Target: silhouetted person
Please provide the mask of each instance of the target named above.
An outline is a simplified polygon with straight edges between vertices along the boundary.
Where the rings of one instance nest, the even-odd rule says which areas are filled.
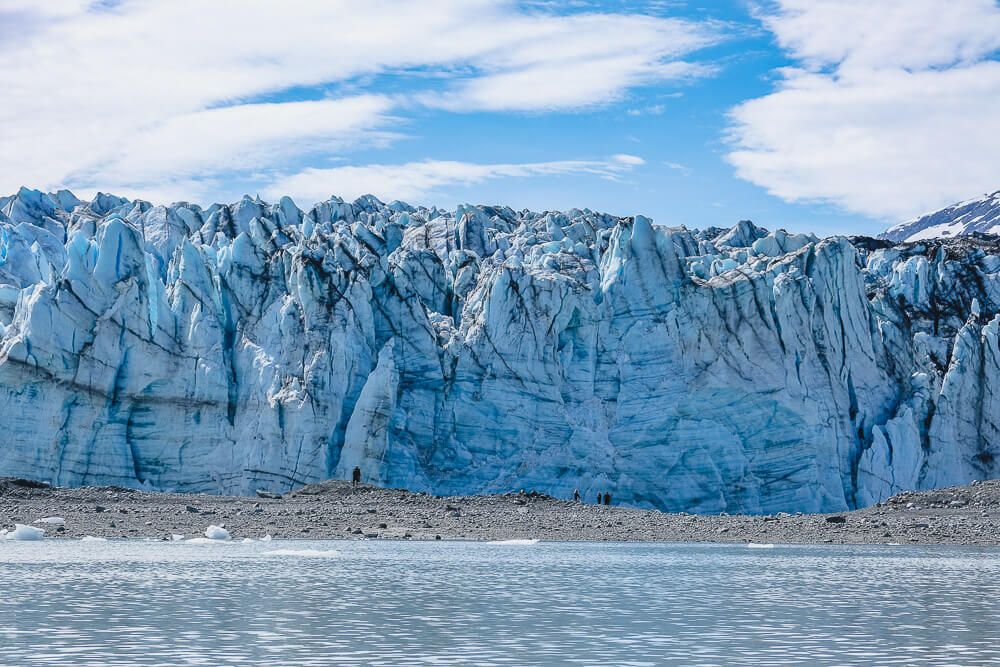
[[[610,506],[611,502],[611,498],[610,493],[606,492],[605,492],[603,497],[604,505]]]
[[[578,489],[575,489],[573,494],[573,498],[574,502],[579,502],[580,500],[580,493]]]
[[[361,482],[361,470],[359,466],[355,466],[352,473],[352,487],[357,487]]]
[[[600,505],[601,505],[603,501],[603,497],[601,493],[599,492],[598,491],[597,500],[597,504]]]

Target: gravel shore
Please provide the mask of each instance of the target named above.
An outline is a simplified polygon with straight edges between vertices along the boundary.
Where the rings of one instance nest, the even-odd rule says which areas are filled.
[[[259,537],[320,539],[507,540],[718,542],[873,544],[917,544],[1000,545],[1000,481],[978,482],[967,486],[899,495],[868,509],[830,515],[712,516],[672,513],[571,502],[535,494],[441,497],[334,481],[308,486],[276,498],[151,493],[119,488],[55,488],[28,481],[0,478],[0,528],[12,529],[17,522],[45,528],[47,537],[78,538],[83,536],[170,539],[173,534],[199,538],[210,524],[224,526],[235,539]],[[46,517],[61,517],[66,523],[34,523]]]

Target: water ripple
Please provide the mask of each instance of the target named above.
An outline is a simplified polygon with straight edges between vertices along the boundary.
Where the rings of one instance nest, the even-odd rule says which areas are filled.
[[[1000,662],[1000,562],[996,551],[952,548],[838,547],[782,547],[754,550],[739,546],[630,544],[538,544],[529,549],[470,543],[315,542],[190,545],[185,542],[0,542],[0,665],[543,665],[968,665]]]

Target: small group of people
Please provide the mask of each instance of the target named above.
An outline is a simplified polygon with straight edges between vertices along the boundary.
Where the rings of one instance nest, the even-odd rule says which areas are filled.
[[[597,505],[611,505],[611,496],[609,492],[604,492],[603,494],[599,492],[597,495]],[[579,489],[575,489],[573,494],[573,498],[574,502],[580,502],[581,496]]]

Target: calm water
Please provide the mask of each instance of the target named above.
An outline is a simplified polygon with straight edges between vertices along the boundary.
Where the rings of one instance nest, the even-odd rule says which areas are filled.
[[[0,542],[0,665],[525,665],[529,664],[630,665],[892,664],[969,665],[1000,662],[1000,552],[968,549],[896,547],[775,547],[549,543],[523,547],[467,543],[329,542],[282,542],[209,545],[123,541],[102,542]]]

